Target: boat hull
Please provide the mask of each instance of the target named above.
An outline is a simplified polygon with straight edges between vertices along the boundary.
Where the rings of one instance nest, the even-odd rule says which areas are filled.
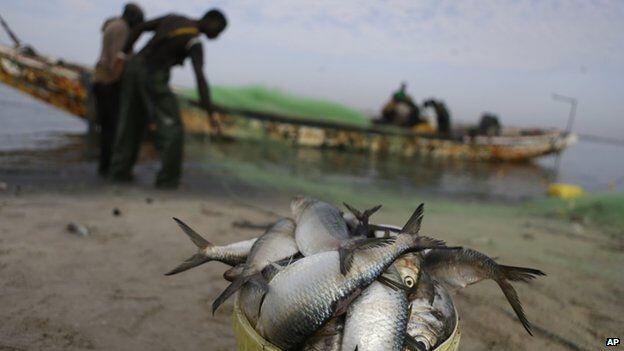
[[[511,132],[507,135],[494,137],[468,137],[449,139],[397,129],[373,127],[367,128],[350,125],[268,114],[260,112],[218,108],[223,134],[227,137],[235,139],[270,139],[302,147],[333,148],[360,152],[381,153],[397,153],[407,156],[418,155],[436,158],[447,158],[479,161],[522,162],[541,156],[561,152],[576,141],[576,135],[555,131],[539,131],[526,135],[521,131]],[[78,117],[85,118],[89,115],[87,86],[89,69],[77,69],[75,65],[65,67],[50,59],[24,56],[11,48],[0,45],[0,82],[20,90],[38,99],[49,103]],[[212,132],[205,114],[196,104],[181,97],[182,119],[187,132],[193,134],[208,134]]]

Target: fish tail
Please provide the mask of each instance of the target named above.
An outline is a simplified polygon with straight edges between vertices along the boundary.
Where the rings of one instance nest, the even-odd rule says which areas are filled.
[[[205,249],[214,245],[205,239],[199,234],[182,221],[175,217],[173,218],[183,231],[198,248],[199,252],[186,259],[185,261],[172,270],[166,273],[165,275],[171,275],[179,273],[200,265],[207,262],[211,261],[212,259],[204,254]]]
[[[246,266],[243,262],[227,270],[223,273],[223,278],[228,281],[232,282],[240,276]]]
[[[507,281],[503,279],[498,279],[496,281],[507,299],[518,318],[529,335],[533,336],[532,329],[531,325],[527,318],[525,314],[522,306],[520,302],[516,291],[511,284]]]
[[[536,269],[521,267],[499,265],[498,267],[501,269],[502,275],[505,279],[512,281],[516,281],[527,282],[536,278],[539,276],[546,276],[546,274],[540,270]]]
[[[248,271],[244,272],[231,283],[215,300],[212,305],[212,312],[213,316],[216,311],[222,304],[245,284],[249,282],[255,284],[265,292],[268,291],[268,285],[265,279],[260,272],[246,270]]]
[[[424,203],[421,203],[412,214],[411,216],[402,228],[401,232],[408,233],[413,235],[417,235],[420,230],[421,225],[424,214]]]
[[[370,238],[354,240],[346,242],[342,244],[338,251],[339,254],[340,270],[343,275],[346,275],[350,268],[352,264],[353,258],[355,251],[360,250],[368,249],[376,247],[382,247],[394,243],[395,239],[390,237],[388,238]]]

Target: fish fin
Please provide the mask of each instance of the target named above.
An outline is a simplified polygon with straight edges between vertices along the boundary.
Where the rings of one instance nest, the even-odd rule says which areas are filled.
[[[348,295],[342,299],[336,302],[334,308],[334,313],[331,317],[337,317],[342,315],[346,313],[351,303],[361,294],[363,290],[360,288],[356,288],[355,290]]]
[[[424,236],[417,236],[415,239],[415,245],[410,251],[420,251],[428,249],[459,249],[459,247],[449,247],[445,246],[445,242],[444,241]]]
[[[169,272],[165,273],[167,276],[176,274],[187,270],[200,265],[207,262],[211,260],[210,258],[206,257],[207,256],[201,252],[209,247],[214,245],[208,241],[195,231],[179,219],[175,217],[173,218],[183,231],[199,249],[198,253],[188,258],[181,264]]]
[[[419,273],[418,280],[416,285],[416,289],[415,298],[423,298],[427,299],[428,303],[432,305],[435,299],[435,288],[431,279],[430,276],[421,270]]]
[[[254,272],[250,274],[244,272],[236,279],[216,298],[212,305],[212,313],[213,315],[223,302],[224,302],[243,286],[246,283],[253,279],[264,279],[260,272]]]
[[[378,205],[364,211],[363,216],[363,217],[367,219],[367,223],[368,221],[368,219],[382,207],[382,205]]]
[[[424,214],[424,203],[421,203],[412,214],[411,216],[402,228],[401,232],[416,235],[420,230],[421,225]]]
[[[369,220],[370,217],[379,210],[382,206],[383,205],[378,205],[371,208],[363,211],[364,212],[361,212],[352,206],[348,204],[343,202],[343,205],[362,223],[366,225],[368,224]]]
[[[344,202],[343,203],[343,204],[347,209],[350,213],[351,212],[360,222],[363,215],[360,211],[355,208]]]
[[[199,234],[182,221],[177,218],[173,217],[176,222],[184,232],[199,249],[205,249],[206,247],[213,246],[210,242],[205,239]]]
[[[211,261],[211,259],[207,257],[202,253],[197,253],[188,258],[172,270],[164,274],[167,276],[177,274],[195,267],[207,262]]]
[[[223,278],[228,281],[232,282],[240,276],[246,266],[246,264],[245,263],[241,263],[227,270],[223,273]]]
[[[418,341],[410,335],[406,333],[405,337],[404,346],[407,350],[414,351],[428,351],[426,346],[423,342],[419,341]]]
[[[342,275],[346,275],[350,268],[352,264],[353,256],[353,251],[349,249],[342,247],[338,249],[339,259],[340,271]]]
[[[396,291],[400,290],[407,291],[411,289],[401,282],[398,282],[391,278],[388,278],[382,275],[377,278],[379,282]]]
[[[536,269],[520,267],[508,266],[502,265],[498,265],[502,272],[503,277],[508,280],[512,281],[516,281],[527,282],[534,279],[538,276],[546,276],[546,274],[540,270]]]
[[[391,237],[389,238],[370,238],[354,240],[349,241],[345,243],[338,249],[340,265],[340,270],[343,275],[346,275],[350,268],[352,264],[353,259],[353,255],[356,250],[360,250],[372,248],[385,246],[393,243],[395,239]]]
[[[260,274],[256,274],[258,275],[254,275],[249,279],[249,283],[256,285],[256,287],[260,288],[264,294],[269,291],[269,286],[267,280]]]
[[[496,281],[516,314],[518,318],[527,332],[533,337],[532,329],[531,325],[527,318],[525,314],[522,306],[519,300],[517,293],[513,287],[510,283],[503,279],[498,279]]]

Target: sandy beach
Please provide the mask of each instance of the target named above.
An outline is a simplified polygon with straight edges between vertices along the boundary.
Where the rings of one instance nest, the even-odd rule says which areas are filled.
[[[0,350],[235,350],[231,326],[232,301],[227,302],[215,316],[211,316],[209,304],[227,284],[220,276],[227,266],[220,263],[211,263],[176,276],[166,277],[162,274],[194,252],[194,247],[171,220],[172,216],[182,218],[216,245],[253,237],[259,234],[258,230],[235,228],[232,223],[243,219],[263,224],[288,213],[288,199],[292,194],[266,191],[251,198],[233,197],[228,193],[163,192],[137,187],[102,186],[88,191],[65,189],[25,192],[17,195],[9,189],[0,194],[0,317]],[[496,257],[505,264],[537,267],[549,274],[530,285],[516,285],[528,316],[535,326],[535,337],[528,336],[516,319],[498,287],[491,281],[464,290],[455,298],[460,312],[462,336],[461,350],[593,350],[603,344],[605,337],[618,335],[624,322],[622,304],[624,276],[620,270],[624,262],[621,237],[609,235],[598,228],[561,219],[532,215],[520,206],[463,204],[428,201],[423,230],[452,244],[469,246]],[[380,222],[401,224],[409,213],[409,208],[398,209],[392,207],[381,209],[376,219]],[[66,230],[70,221],[86,226],[91,234],[84,237]],[[115,208],[121,212],[119,216],[112,215]]]

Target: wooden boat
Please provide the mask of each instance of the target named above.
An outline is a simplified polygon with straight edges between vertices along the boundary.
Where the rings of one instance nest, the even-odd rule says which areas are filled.
[[[417,154],[438,158],[450,158],[480,161],[526,161],[537,157],[561,152],[576,141],[576,135],[555,130],[530,130],[512,129],[504,130],[501,136],[489,137],[482,136],[470,137],[468,133],[459,131],[452,137],[446,137],[389,127],[373,126],[365,127],[342,123],[332,122],[223,107],[217,107],[224,136],[234,139],[270,139],[294,145],[321,148],[331,148],[374,153],[398,153],[408,156]],[[90,71],[86,68],[39,56],[27,56],[12,48],[0,45],[0,81],[79,117],[87,119],[89,109],[87,88]],[[203,111],[197,107],[197,102],[180,97],[183,121],[187,132],[195,134],[211,134],[210,126]]]

